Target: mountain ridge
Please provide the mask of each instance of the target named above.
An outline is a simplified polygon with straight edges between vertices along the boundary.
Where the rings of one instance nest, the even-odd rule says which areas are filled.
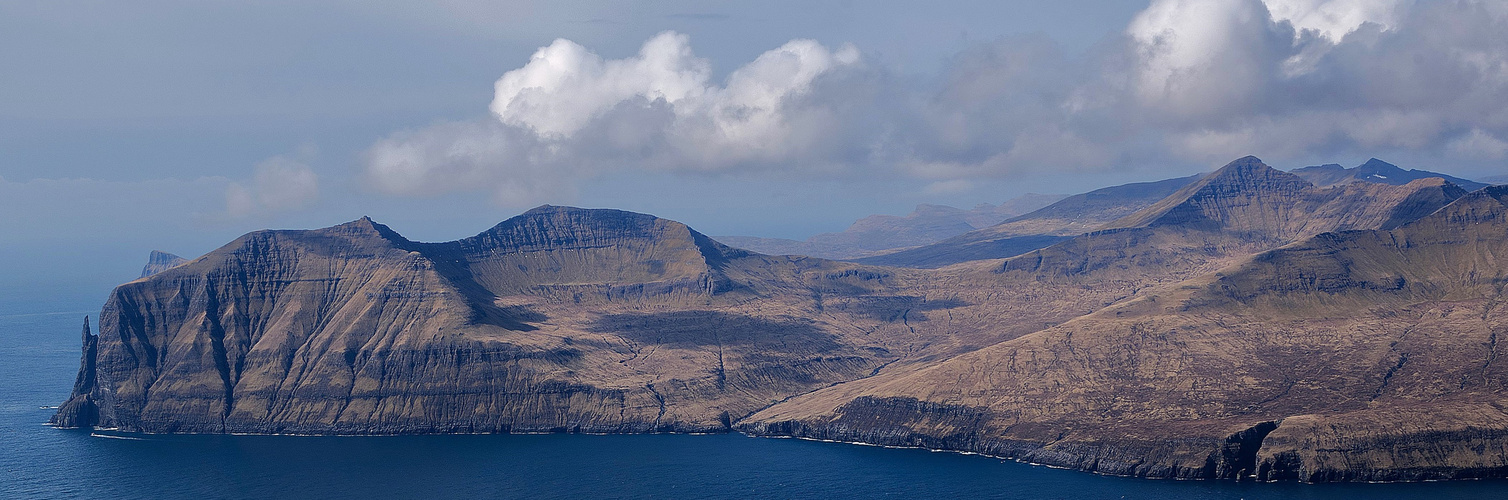
[[[1354,182],[1369,182],[1399,185],[1415,180],[1433,177],[1441,178],[1470,191],[1480,189],[1490,184],[1460,178],[1440,173],[1416,169],[1405,170],[1395,165],[1376,158],[1372,158],[1357,167],[1345,168],[1338,164],[1329,164],[1299,168],[1291,172],[1321,187]]]
[[[830,259],[849,259],[884,253],[898,249],[927,244],[994,224],[1037,209],[1062,199],[1063,195],[1048,195],[1028,193],[995,205],[981,204],[966,210],[943,205],[921,204],[906,216],[872,215],[860,219],[841,232],[819,234],[802,241],[777,238],[766,238],[742,236],[720,236],[715,238],[731,245],[773,255],[797,254]]]

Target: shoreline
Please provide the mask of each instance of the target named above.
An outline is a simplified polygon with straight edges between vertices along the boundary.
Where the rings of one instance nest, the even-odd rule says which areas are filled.
[[[317,437],[348,438],[375,438],[421,436],[529,436],[552,435],[609,436],[642,436],[665,435],[691,436],[739,435],[754,439],[786,439],[833,444],[903,450],[922,450],[934,453],[948,453],[966,456],[974,456],[1035,467],[1084,473],[1107,477],[1160,481],[1191,482],[1247,482],[1257,484],[1275,484],[1290,483],[1311,485],[1330,484],[1399,484],[1444,483],[1463,481],[1504,481],[1507,477],[1478,477],[1385,481],[1303,481],[1257,480],[1254,475],[1240,478],[1168,477],[1120,474],[1027,460],[1016,457],[1004,456],[965,450],[882,444],[858,441],[849,441],[776,434],[758,434],[736,430],[721,432],[654,432],[632,433],[562,432],[485,432],[463,433],[320,434],[298,433],[202,433],[198,432],[176,433],[160,433],[133,431],[122,431],[116,428],[97,428],[89,429],[58,426],[46,422],[45,426],[64,431],[87,431],[92,438],[146,441],[151,437],[170,436],[214,436],[306,438]]]

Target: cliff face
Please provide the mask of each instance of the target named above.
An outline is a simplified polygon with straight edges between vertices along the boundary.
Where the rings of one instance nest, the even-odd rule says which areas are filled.
[[[1252,477],[1270,480],[1415,480],[1502,476],[1508,469],[1507,369],[1497,362],[1500,336],[1508,332],[1508,307],[1501,301],[1508,272],[1508,189],[1489,188],[1461,198],[1426,217],[1394,229],[1327,233],[1252,257],[1219,272],[1156,288],[1090,315],[905,374],[873,378],[804,395],[751,417],[744,425],[748,432],[974,451],[1105,473],[1158,477]]]

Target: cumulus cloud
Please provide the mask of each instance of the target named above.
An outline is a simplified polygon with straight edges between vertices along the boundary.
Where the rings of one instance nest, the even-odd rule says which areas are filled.
[[[832,99],[837,74],[859,69],[859,52],[850,45],[832,49],[810,40],[795,40],[767,52],[731,73],[721,85],[711,82],[711,63],[694,55],[687,36],[667,31],[647,41],[636,56],[608,61],[575,42],[562,39],[538,50],[524,66],[505,73],[495,84],[495,98],[491,104],[492,120],[446,123],[419,130],[396,133],[377,143],[367,153],[367,173],[372,186],[389,193],[428,195],[452,190],[484,187],[493,191],[498,201],[510,205],[527,205],[569,193],[575,181],[621,169],[718,172],[730,169],[844,163],[848,157],[831,150],[825,140],[846,123],[843,98]]]
[[[237,182],[230,182],[226,188],[225,202],[226,212],[230,217],[237,218],[298,210],[312,204],[318,197],[318,177],[306,164],[284,157],[275,157],[256,164],[250,186]]]
[[[1447,157],[1455,152],[1446,144],[1476,129],[1490,135],[1503,133],[1508,85],[1504,65],[1508,63],[1508,17],[1502,7],[1486,2],[1430,2],[1426,3],[1292,0],[1197,2],[1217,23],[1202,25],[1195,19],[1175,19],[1187,0],[1159,0],[1128,29],[1142,57],[1136,82],[1140,97],[1162,121],[1171,154],[1191,160],[1253,152],[1280,157],[1418,149]]]
[[[505,205],[525,205],[569,197],[578,182],[611,172],[664,171],[700,174],[767,171],[795,178],[884,175],[912,177],[929,193],[961,189],[973,180],[1035,172],[1084,172],[1153,165],[1206,165],[1253,153],[1272,161],[1344,155],[1383,156],[1400,151],[1457,162],[1501,160],[1508,150],[1508,4],[1487,1],[1419,2],[1408,0],[1154,0],[1126,26],[1087,55],[1069,56],[1044,36],[1013,37],[976,44],[957,54],[932,78],[899,77],[868,61],[853,46],[829,47],[810,40],[796,40],[768,51],[714,83],[711,62],[696,56],[687,36],[667,31],[647,41],[634,56],[609,60],[572,41],[558,39],[497,80],[488,119],[443,124],[393,134],[368,149],[365,165],[370,185],[385,193],[432,196],[454,190],[488,190]]]

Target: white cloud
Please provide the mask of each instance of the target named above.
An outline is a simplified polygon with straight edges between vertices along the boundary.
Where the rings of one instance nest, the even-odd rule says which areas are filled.
[[[522,206],[569,196],[575,182],[611,171],[629,169],[717,172],[740,168],[808,169],[813,162],[844,163],[827,141],[852,122],[838,117],[833,101],[811,99],[822,90],[819,80],[860,66],[858,50],[848,45],[834,50],[810,40],[795,40],[769,51],[731,73],[722,85],[711,83],[711,63],[694,55],[687,36],[667,31],[648,40],[636,56],[610,61],[569,40],[558,40],[536,51],[528,63],[499,77],[490,109],[495,121],[446,123],[393,135],[378,142],[366,154],[366,173],[371,185],[383,192],[410,195],[431,195],[453,190],[490,190],[501,205]]]
[[[1366,23],[1372,23],[1388,29],[1396,25],[1401,11],[1413,2],[1404,0],[1265,0],[1265,4],[1274,21],[1287,21],[1298,31],[1313,31],[1333,42],[1337,42]]]
[[[576,133],[592,119],[600,116],[620,103],[634,99],[650,101],[665,100],[673,105],[706,93],[711,71],[708,61],[693,56],[686,35],[667,32],[656,36],[645,43],[637,56],[619,60],[606,60],[570,40],[559,39],[535,52],[528,63],[521,68],[506,72],[495,84],[495,97],[489,109],[504,124],[531,128],[546,137],[565,137]]]
[[[268,159],[256,165],[250,187],[232,181],[226,188],[226,213],[233,218],[292,211],[304,208],[317,200],[319,191],[317,176],[306,164],[280,156]]]
[[[1447,147],[1452,152],[1460,156],[1471,158],[1495,160],[1500,160],[1508,156],[1508,143],[1480,129],[1474,129],[1471,131],[1450,142]]]

